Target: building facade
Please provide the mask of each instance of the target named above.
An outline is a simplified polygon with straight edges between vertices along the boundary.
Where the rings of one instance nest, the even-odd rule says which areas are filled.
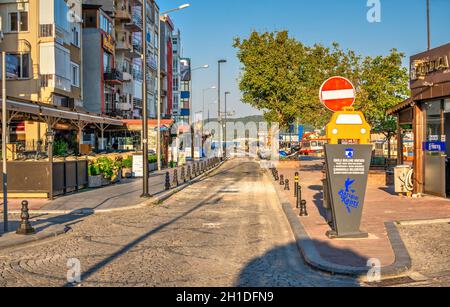
[[[450,86],[450,43],[443,46],[412,56],[410,62],[410,75],[411,98],[389,110],[389,113],[397,115],[398,121],[398,134],[402,135],[407,131],[412,131],[414,136],[414,184],[416,193],[422,193],[444,197],[450,197]],[[399,163],[405,162],[404,150],[398,150],[398,157]],[[397,148],[404,148],[401,137]]]
[[[1,0],[0,5],[1,29],[4,38],[0,45],[0,49],[7,52],[7,80],[8,96],[38,102],[74,109],[83,109],[83,104],[82,57],[83,59],[81,21],[82,5],[81,0],[75,0],[61,1],[57,0],[23,1]],[[32,122],[22,123],[25,131],[24,135],[27,143],[34,143],[42,139],[46,129],[44,124]]]

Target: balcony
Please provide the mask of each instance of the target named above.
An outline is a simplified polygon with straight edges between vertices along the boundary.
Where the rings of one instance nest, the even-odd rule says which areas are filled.
[[[112,84],[122,84],[124,81],[123,73],[120,71],[116,69],[108,69],[104,74],[104,78],[105,82]]]
[[[131,7],[128,0],[122,0],[118,5],[117,3],[115,14],[115,18],[119,20],[130,22],[132,17],[132,12]]]
[[[71,92],[71,80],[61,77],[60,76],[51,74],[46,74],[48,75],[41,75],[41,87],[46,88],[50,88],[62,90],[67,92]]]
[[[133,10],[132,16],[130,22],[125,24],[125,28],[130,31],[133,32],[141,32],[143,28],[143,22],[142,18],[137,10]]]

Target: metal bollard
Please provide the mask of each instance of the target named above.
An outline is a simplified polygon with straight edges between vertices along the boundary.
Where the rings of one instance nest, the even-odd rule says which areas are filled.
[[[188,180],[191,180],[192,178],[191,167],[192,166],[188,165],[187,170],[187,176]]]
[[[300,208],[301,203],[302,199],[302,188],[299,184],[297,187],[297,197],[296,208]]]
[[[172,184],[175,188],[176,187],[179,185],[178,178],[178,171],[179,170],[175,169],[173,175],[173,179]]]
[[[279,170],[275,169],[275,176],[274,180],[277,181],[279,180],[279,176],[278,171]]]
[[[290,191],[290,188],[289,183],[290,183],[288,179],[285,180],[285,185],[284,190],[286,191]]]
[[[306,200],[301,200],[300,207],[300,215],[301,217],[305,217],[308,216],[307,208],[306,204],[307,204]]]
[[[168,189],[169,191],[171,187],[170,180],[170,176],[169,172],[166,172],[165,181],[165,188],[166,192]]]
[[[280,175],[279,181],[280,180],[279,184],[282,186],[285,184],[284,177],[284,175]]]
[[[186,183],[187,180],[186,179],[185,167],[183,166],[181,169],[181,181],[184,183]]]
[[[16,232],[16,234],[23,235],[31,235],[35,233],[35,231],[31,225],[30,221],[29,223],[29,218],[28,201],[24,200],[23,202],[22,200],[21,217],[21,222],[19,227]]]
[[[294,197],[297,197],[298,193],[299,179],[299,174],[297,171],[294,176]]]

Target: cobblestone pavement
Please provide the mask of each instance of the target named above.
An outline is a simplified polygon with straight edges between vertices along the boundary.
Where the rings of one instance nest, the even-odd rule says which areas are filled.
[[[331,276],[312,270],[303,262],[297,249],[287,221],[276,199],[275,191],[257,163],[241,159],[235,159],[228,162],[209,177],[183,191],[161,205],[130,211],[87,216],[76,221],[69,233],[54,239],[18,249],[0,251],[0,286],[70,286],[67,282],[68,260],[72,258],[80,259],[82,278],[81,286],[302,286],[359,286],[353,278]]]
[[[412,259],[413,270],[427,278],[427,280],[415,285],[422,286],[441,286],[450,287],[450,223],[442,223],[440,224],[416,225],[399,226],[399,230]]]

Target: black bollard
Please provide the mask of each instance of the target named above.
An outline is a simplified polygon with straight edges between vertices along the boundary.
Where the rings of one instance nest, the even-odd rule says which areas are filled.
[[[192,166],[188,165],[187,170],[187,179],[190,180],[192,179],[191,167]]]
[[[186,179],[185,167],[183,166],[181,169],[181,181],[184,183],[186,183],[187,180]]]
[[[300,208],[302,197],[302,188],[299,184],[297,187],[297,193],[296,200],[297,200],[296,204],[296,208]]]
[[[280,175],[279,181],[280,180],[279,184],[282,186],[284,186],[285,182],[284,179],[284,175]]]
[[[307,204],[306,200],[301,200],[300,207],[300,215],[301,217],[305,217],[308,216],[307,208],[306,204]]]
[[[35,231],[31,225],[30,221],[29,223],[29,218],[28,201],[24,200],[23,202],[22,200],[21,217],[21,222],[16,234],[23,235],[31,235],[35,233]]]
[[[279,176],[278,171],[279,170],[275,169],[275,173],[274,180],[277,181],[279,180]]]
[[[173,179],[172,184],[175,188],[176,187],[179,185],[178,176],[178,171],[179,170],[175,169],[173,175]]]
[[[289,183],[290,183],[288,179],[285,180],[285,185],[284,190],[286,191],[290,191],[290,188]]]
[[[165,190],[170,190],[171,186],[170,181],[170,176],[169,172],[166,172],[165,181]]]
[[[294,197],[297,197],[298,192],[299,180],[299,174],[297,171],[294,176]]]

